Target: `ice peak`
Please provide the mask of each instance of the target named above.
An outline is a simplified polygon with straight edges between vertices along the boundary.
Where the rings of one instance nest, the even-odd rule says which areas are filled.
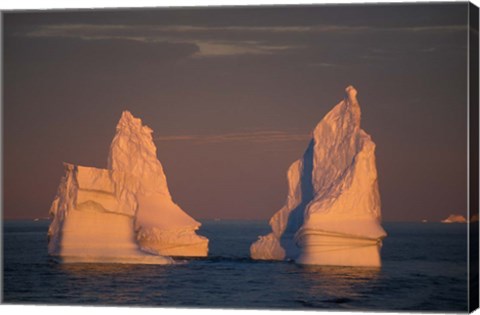
[[[313,132],[314,136],[317,140],[318,143],[323,143],[327,139],[331,138],[332,141],[339,136],[348,137],[352,135],[355,131],[360,128],[361,114],[360,106],[356,98],[357,90],[351,85],[345,89],[345,98],[339,103],[318,123]],[[338,132],[343,129],[346,132]]]
[[[140,122],[141,125],[141,121],[139,118],[135,118],[130,111],[127,110],[123,111],[120,119],[118,123],[119,127],[120,126],[124,125],[137,124]]]
[[[346,98],[350,100],[354,100],[356,101],[357,90],[351,85],[345,88]]]
[[[136,118],[132,115],[130,111],[126,110],[125,109],[122,113],[121,120],[128,120],[134,119]]]
[[[108,162],[108,168],[115,171],[119,171],[130,174],[141,180],[143,190],[154,190],[163,194],[169,196],[166,180],[162,166],[157,158],[157,150],[152,137],[152,130],[147,126],[142,124],[142,120],[133,116],[128,110],[122,112],[122,115],[116,127],[116,134],[111,144]]]
[[[123,111],[120,119],[116,127],[117,132],[123,130],[129,130],[133,132],[139,132],[151,134],[152,130],[147,126],[144,126],[141,119],[136,117],[132,115],[130,111],[126,110],[124,111]]]

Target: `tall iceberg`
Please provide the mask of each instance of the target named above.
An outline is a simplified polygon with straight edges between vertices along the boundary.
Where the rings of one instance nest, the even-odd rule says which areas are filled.
[[[346,90],[346,97],[330,111],[314,129],[312,138],[302,158],[293,163],[287,173],[289,189],[286,204],[270,219],[271,233],[258,239],[250,248],[251,258],[277,260],[292,259],[301,264],[360,266],[381,266],[380,249],[386,233],[380,224],[381,218],[380,197],[378,189],[375,155],[375,145],[368,134],[360,128],[361,111],[356,97],[357,91],[350,85]]]
[[[142,125],[141,120],[133,117],[129,112],[125,110],[117,126],[117,132],[111,146],[108,161],[108,169],[103,169],[65,164],[66,173],[62,179],[50,210],[52,221],[48,231],[49,240],[48,249],[50,255],[59,256],[65,262],[106,262],[168,264],[174,261],[167,256],[206,256],[208,252],[208,239],[194,233],[200,224],[188,215],[172,201],[162,167],[156,156],[156,148],[151,137],[152,129]]]

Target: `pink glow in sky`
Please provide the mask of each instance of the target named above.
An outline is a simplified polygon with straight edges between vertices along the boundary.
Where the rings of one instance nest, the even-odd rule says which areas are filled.
[[[158,10],[4,13],[4,90],[3,115],[4,219],[46,217],[63,171],[62,162],[105,168],[110,143],[122,111],[127,109],[153,129],[159,158],[163,165],[174,201],[195,218],[267,219],[283,205],[287,189],[286,172],[289,165],[303,154],[310,132],[328,111],[342,99],[345,87],[351,84],[357,88],[362,111],[362,126],[377,144],[377,162],[384,220],[439,220],[453,213],[466,213],[467,100],[467,3],[385,6],[322,6],[289,8]]]

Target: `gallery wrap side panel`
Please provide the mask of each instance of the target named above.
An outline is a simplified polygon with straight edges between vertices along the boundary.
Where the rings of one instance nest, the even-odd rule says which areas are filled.
[[[470,313],[479,307],[479,223],[478,219],[479,211],[479,9],[473,4],[469,2],[469,58],[468,62],[469,68],[469,128],[469,168],[469,226],[469,305]],[[473,221],[472,218],[478,218]]]

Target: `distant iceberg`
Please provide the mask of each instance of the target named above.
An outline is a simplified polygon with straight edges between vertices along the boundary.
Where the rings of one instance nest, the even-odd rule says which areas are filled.
[[[452,215],[449,216],[445,219],[440,222],[444,223],[466,223],[467,221],[465,217],[461,215],[450,214]]]
[[[346,97],[330,111],[314,129],[312,138],[302,158],[294,162],[290,167],[287,174],[289,189],[286,203],[270,220],[272,233],[261,237],[249,248],[253,259],[279,260],[290,259],[302,264],[359,266],[381,266],[380,249],[386,233],[380,224],[381,218],[380,197],[378,189],[375,155],[375,145],[368,134],[360,128],[360,107],[356,98],[357,92],[352,86],[346,88]]]
[[[117,132],[111,146],[108,161],[108,169],[103,169],[65,164],[66,173],[61,182],[50,210],[52,221],[49,228],[49,255],[58,256],[65,262],[104,262],[166,264],[174,263],[172,259],[166,256],[206,256],[208,252],[208,239],[195,233],[200,225],[172,201],[162,167],[156,156],[156,148],[151,137],[152,129],[142,125],[141,120],[132,116],[129,112],[125,110],[117,126]]]

